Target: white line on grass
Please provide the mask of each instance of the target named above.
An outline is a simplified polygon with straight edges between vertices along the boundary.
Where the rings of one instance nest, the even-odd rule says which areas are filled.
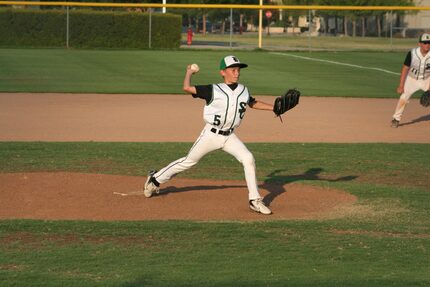
[[[327,60],[320,59],[307,57],[290,54],[275,52],[269,52],[272,54],[280,55],[285,56],[298,58],[306,60],[323,62],[333,64],[346,66],[363,69],[374,70],[390,74],[396,75],[400,75],[400,73],[398,73],[383,69],[379,68],[362,66],[358,65],[350,64],[339,62]]]

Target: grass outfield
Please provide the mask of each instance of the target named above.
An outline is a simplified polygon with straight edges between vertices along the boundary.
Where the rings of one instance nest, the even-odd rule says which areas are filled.
[[[360,212],[345,218],[326,220],[294,220],[263,222],[203,222],[181,221],[119,222],[0,220],[0,286],[109,286],[126,287],[149,286],[423,286],[429,286],[430,246],[430,150],[427,144],[259,144],[246,144],[256,157],[258,177],[260,181],[297,182],[341,189],[358,197],[357,208]],[[28,49],[0,49],[0,92],[145,93],[181,93],[185,64],[198,62],[202,70],[195,78],[196,83],[211,83],[220,79],[217,73],[219,59],[230,52],[251,66],[242,73],[242,82],[249,85],[253,94],[277,95],[291,86],[301,89],[306,96],[394,97],[404,53],[348,52],[291,52],[284,54],[260,51],[151,51]],[[131,175],[144,175],[148,169],[163,166],[191,148],[189,143],[93,143],[0,142],[0,172],[71,171]],[[242,167],[231,157],[220,151],[207,156],[193,169],[179,176],[196,178],[243,179]]]
[[[256,161],[258,178],[262,181],[273,181],[286,183],[294,181],[318,179],[318,177],[325,178],[330,182],[337,178],[353,177],[353,183],[378,183],[394,186],[425,188],[430,192],[430,153],[429,144],[360,144],[276,143],[246,143],[247,147],[253,152]],[[82,142],[59,143],[39,142],[0,142],[0,173],[12,172],[61,171],[146,176],[148,170],[161,167],[186,154],[192,145],[191,143],[126,143]],[[221,151],[216,151],[205,156],[198,164],[198,168],[187,170],[186,175],[180,174],[179,177],[236,180],[243,180],[243,167],[231,156]],[[310,170],[319,170],[319,174],[305,174]]]
[[[195,62],[201,66],[201,72],[193,77],[193,84],[206,84],[221,81],[218,71],[219,60],[224,56],[233,53],[251,66],[242,72],[241,82],[248,85],[253,95],[280,95],[288,88],[297,87],[307,96],[378,97],[397,98],[395,90],[398,84],[400,70],[405,56],[405,52],[287,52],[213,50],[205,51],[197,50],[159,51],[149,50],[145,51],[105,50],[26,49],[0,49],[0,92],[59,92],[82,93],[182,93],[182,84],[186,65]]]
[[[426,144],[247,144],[255,156],[260,180],[288,183],[292,181],[342,189],[358,197],[357,209],[363,211],[352,216],[333,220],[293,220],[266,222],[202,222],[180,221],[117,222],[0,220],[0,286],[251,286],[430,286],[428,273],[430,242],[430,181],[430,150]],[[87,143],[1,142],[0,147],[0,172],[65,171],[136,175],[143,175],[149,168],[162,166],[188,150],[191,144],[185,143]],[[180,176],[199,178],[238,179],[243,177],[242,167],[232,157],[220,152],[207,155],[198,165]]]
[[[277,34],[273,33],[267,36],[267,29],[262,35],[262,49],[271,50],[303,50],[350,51],[374,51],[378,52],[385,51],[400,51],[404,52],[417,45],[418,39],[413,38],[396,38],[382,37],[378,38],[372,37],[362,37],[326,36],[320,35],[317,37],[310,37],[306,35]],[[195,34],[193,37],[193,44],[199,45],[207,45],[214,44],[223,45],[229,47],[230,43],[235,48],[258,48],[258,33],[254,32],[248,32],[243,34],[233,34],[230,39],[230,34]],[[185,33],[181,35],[183,43],[187,43],[187,36]]]

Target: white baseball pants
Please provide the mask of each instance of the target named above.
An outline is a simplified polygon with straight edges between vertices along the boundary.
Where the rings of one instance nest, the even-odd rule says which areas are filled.
[[[211,132],[212,125],[207,124],[194,144],[187,155],[169,164],[157,172],[154,176],[157,181],[161,184],[165,183],[177,174],[190,168],[199,162],[201,158],[210,152],[220,149],[232,155],[243,165],[244,169],[245,177],[248,189],[248,194],[249,200],[252,200],[262,198],[258,191],[255,161],[252,154],[237,136],[233,133],[228,136],[221,135]]]
[[[404,91],[401,95],[397,104],[395,111],[393,115],[393,119],[400,121],[405,108],[407,103],[409,103],[409,100],[414,93],[419,90],[427,91],[430,87],[429,88],[430,82],[430,78],[426,79],[427,80],[419,79],[419,80],[409,77],[406,78]]]

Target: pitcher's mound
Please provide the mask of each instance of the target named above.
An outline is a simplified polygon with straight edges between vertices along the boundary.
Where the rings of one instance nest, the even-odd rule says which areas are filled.
[[[145,177],[123,176],[58,172],[59,173],[22,173],[0,174],[0,219],[15,219],[20,218],[33,219],[66,220],[165,220],[173,219],[182,220],[252,220],[307,219],[322,218],[340,215],[337,211],[351,205],[356,201],[356,197],[343,191],[293,183],[283,185],[267,184],[260,185],[260,192],[274,213],[270,217],[250,211],[247,200],[248,196],[245,181],[219,181],[176,178],[164,185],[160,194],[147,199],[141,191]]]

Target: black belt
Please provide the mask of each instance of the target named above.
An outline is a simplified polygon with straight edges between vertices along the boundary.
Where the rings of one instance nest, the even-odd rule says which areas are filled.
[[[211,128],[211,130],[210,131],[216,134],[219,134],[224,136],[228,136],[233,133],[234,129],[234,128],[224,131],[223,130],[219,130],[215,128]]]

